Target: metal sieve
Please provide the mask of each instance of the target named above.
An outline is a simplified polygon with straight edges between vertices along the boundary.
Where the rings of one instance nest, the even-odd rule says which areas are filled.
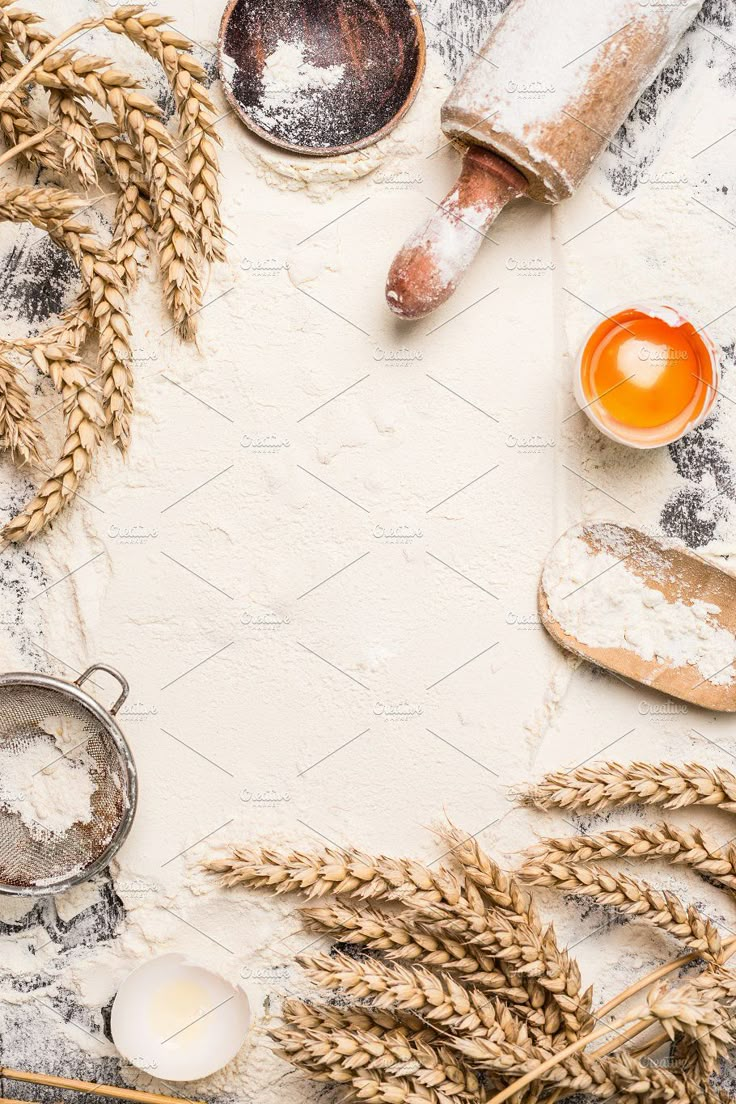
[[[107,865],[123,843],[131,827],[137,800],[137,774],[130,750],[114,717],[128,695],[128,683],[119,672],[104,663],[90,666],[75,683],[38,673],[12,673],[0,675],[0,751],[23,752],[30,741],[43,740],[47,742],[49,767],[64,756],[54,741],[41,727],[52,717],[62,718],[81,734],[74,769],[86,770],[95,786],[90,799],[92,815],[88,823],[75,823],[63,833],[39,832],[37,825],[29,826],[13,803],[0,793],[0,894],[41,896],[59,893],[87,879]],[[99,705],[82,687],[95,671],[105,671],[119,682],[122,692],[108,711]],[[70,760],[75,749],[66,752]]]

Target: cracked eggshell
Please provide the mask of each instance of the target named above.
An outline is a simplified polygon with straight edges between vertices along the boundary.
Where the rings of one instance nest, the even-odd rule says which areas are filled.
[[[116,1047],[124,1058],[137,1067],[162,1080],[191,1081],[206,1077],[222,1068],[235,1057],[245,1041],[250,1025],[251,1016],[248,998],[240,987],[232,985],[219,975],[192,962],[180,954],[167,954],[148,961],[128,975],[120,987],[113,1004],[111,1018],[111,1034]]]

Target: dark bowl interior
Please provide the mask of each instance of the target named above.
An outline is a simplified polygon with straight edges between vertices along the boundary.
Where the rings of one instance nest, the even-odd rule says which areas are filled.
[[[267,141],[290,150],[317,155],[333,154],[361,148],[383,137],[408,109],[419,87],[425,60],[425,42],[420,18],[412,0],[231,0],[222,19],[219,46],[220,73],[229,102],[247,125]],[[270,97],[262,80],[267,59],[283,44],[289,44],[301,54],[306,65],[327,71],[327,82],[304,85],[291,97],[287,89]]]

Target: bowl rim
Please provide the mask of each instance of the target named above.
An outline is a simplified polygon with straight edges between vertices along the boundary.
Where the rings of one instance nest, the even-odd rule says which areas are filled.
[[[647,451],[671,445],[701,425],[710,414],[717,398],[721,380],[720,362],[716,348],[705,327],[698,327],[691,310],[674,299],[648,297],[616,305],[601,313],[601,317],[588,328],[579,344],[573,366],[574,377],[573,386],[574,396],[579,408],[603,435],[619,444],[643,451]],[[605,322],[628,310],[637,310],[644,314],[651,314],[657,311],[672,311],[695,328],[708,351],[712,372],[712,383],[708,384],[711,393],[699,415],[677,432],[656,441],[639,441],[618,433],[601,419],[594,407],[596,399],[588,400],[582,386],[582,367],[583,355],[591,337]]]
[[[426,36],[420,12],[414,0],[399,0],[408,11],[417,35],[418,61],[411,85],[402,104],[390,119],[378,130],[354,142],[328,147],[311,147],[289,142],[276,138],[257,124],[239,102],[232,91],[231,82],[224,72],[224,47],[225,37],[232,14],[242,0],[228,0],[221,19],[217,40],[217,69],[226,99],[235,113],[250,131],[267,144],[285,151],[313,157],[332,157],[358,151],[376,143],[388,135],[404,117],[416,99],[426,69]]]

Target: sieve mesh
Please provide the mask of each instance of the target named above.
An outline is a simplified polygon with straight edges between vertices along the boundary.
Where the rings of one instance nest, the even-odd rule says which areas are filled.
[[[75,700],[73,686],[66,692],[35,684],[12,683],[0,685],[0,749],[17,753],[23,751],[30,741],[43,741],[48,750],[48,764],[52,763],[62,755],[57,744],[40,727],[52,717],[60,717],[72,724],[84,743],[74,754],[77,769],[87,769],[94,786],[91,801],[92,816],[87,824],[76,823],[63,833],[39,832],[38,825],[31,831],[18,810],[0,799],[0,884],[18,890],[39,890],[68,880],[81,881],[89,869],[104,855],[124,819],[132,812],[131,803],[129,765],[105,724],[81,701]]]

